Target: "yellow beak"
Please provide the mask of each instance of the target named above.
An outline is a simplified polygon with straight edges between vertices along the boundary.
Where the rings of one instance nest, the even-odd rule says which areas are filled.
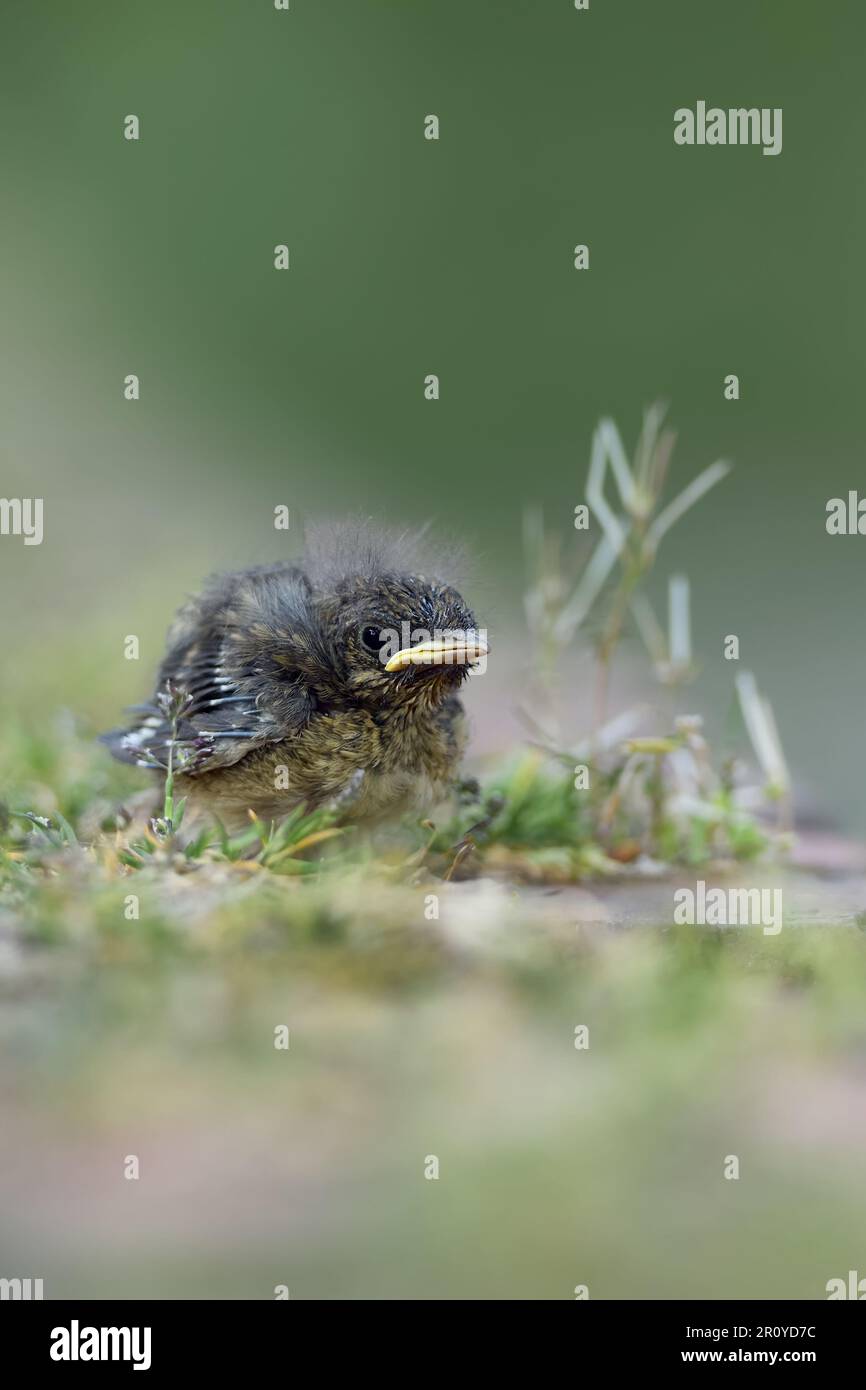
[[[400,671],[416,665],[426,665],[471,664],[487,656],[489,649],[486,643],[474,632],[468,631],[451,637],[424,641],[414,646],[404,648],[395,653],[385,665],[386,672]]]

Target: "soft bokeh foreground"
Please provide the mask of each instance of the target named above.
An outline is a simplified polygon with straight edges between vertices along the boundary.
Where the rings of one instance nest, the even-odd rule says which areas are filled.
[[[295,1298],[568,1298],[584,1283],[593,1298],[822,1298],[827,1281],[861,1265],[866,1229],[862,1181],[866,1125],[866,936],[856,905],[866,901],[864,872],[819,877],[777,868],[764,881],[784,886],[786,922],[781,933],[671,926],[672,881],[546,888],[492,879],[400,882],[373,863],[288,878],[239,862],[175,871],[156,862],[121,883],[72,846],[47,856],[40,886],[0,907],[0,1023],[4,1064],[0,1081],[0,1246],[4,1274],[44,1278],[47,1297],[271,1298],[283,1283]],[[141,920],[124,920],[125,893],[140,895]],[[739,1181],[722,1176],[728,1155],[740,1158]],[[290,1049],[275,1049],[274,1029],[289,1026]],[[124,1179],[125,1159],[139,1157],[140,1180]],[[577,1025],[589,1027],[589,1050],[574,1049]],[[440,1161],[438,1182],[423,1176],[430,1154]],[[439,894],[439,920],[425,914],[430,891]]]

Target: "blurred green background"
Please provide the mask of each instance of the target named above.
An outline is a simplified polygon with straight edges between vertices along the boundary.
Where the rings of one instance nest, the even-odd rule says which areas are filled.
[[[267,0],[80,0],[73,7],[1,0],[0,93],[4,215],[0,223],[0,495],[45,497],[44,545],[0,537],[1,718],[36,730],[22,755],[30,775],[91,783],[89,755],[49,716],[68,706],[88,735],[148,691],[170,613],[208,571],[297,552],[303,519],[358,510],[411,523],[433,518],[474,545],[477,613],[497,637],[482,696],[510,707],[512,687],[495,655],[518,641],[522,623],[521,513],[536,502],[572,545],[593,427],[607,413],[633,441],[645,404],[666,397],[681,433],[671,488],[722,454],[735,472],[679,526],[660,556],[656,597],[673,568],[690,573],[701,676],[690,703],[722,722],[733,683],[721,640],[732,631],[773,704],[803,795],[850,831],[864,830],[860,539],[826,536],[825,502],[860,484],[863,353],[862,6],[794,0],[632,0],[575,11],[570,0],[297,0],[282,14]],[[64,859],[41,883],[30,926],[67,950],[17,954],[0,904],[0,1029],[14,1064],[0,1078],[3,1274],[50,1278],[48,1293],[266,1296],[282,1281],[298,1296],[566,1296],[583,1279],[597,1296],[822,1296],[825,1281],[855,1266],[862,1250],[863,955],[851,891],[833,931],[719,939],[657,932],[575,937],[570,899],[537,926],[546,897],[499,888],[483,910],[458,885],[439,937],[426,929],[416,889],[395,907],[368,890],[301,898],[297,884],[217,884],[218,912],[197,880],[143,878],[143,922],[124,922],[121,882],[105,877],[106,904]],[[676,148],[672,112],[696,102],[784,108],[784,150]],[[514,931],[486,954],[458,936],[459,930]],[[272,1028],[287,1020],[294,1030],[291,1057],[272,1052]],[[725,1153],[741,1153],[748,1182],[723,1182]],[[422,1157],[441,1149],[444,1181],[424,1183]],[[140,1152],[145,1182],[122,1182],[125,1153]],[[595,1052],[573,1052],[573,1025],[592,1025]],[[141,662],[122,660],[127,633],[141,636]],[[273,270],[274,244],[290,245],[291,271]],[[293,512],[288,537],[271,524],[278,503]],[[577,242],[590,244],[590,272],[572,269]],[[141,376],[141,401],[123,400],[126,373]],[[738,373],[742,399],[723,400],[723,378]],[[422,139],[428,112],[442,121],[438,144]],[[441,400],[424,401],[423,378],[440,375]],[[140,142],[122,139],[128,113],[140,116]]]
[[[359,510],[403,521],[439,518],[478,548],[476,605],[491,629],[520,626],[520,515],[536,500],[566,532],[583,487],[591,430],[609,412],[632,441],[646,403],[663,396],[681,433],[672,487],[720,454],[735,461],[735,474],[682,525],[658,572],[689,571],[703,678],[693,703],[712,712],[728,708],[732,672],[720,653],[730,631],[774,702],[791,762],[826,810],[863,829],[861,696],[866,650],[859,639],[864,541],[825,535],[825,502],[861,480],[862,302],[861,57],[866,30],[863,7],[792,0],[598,2],[579,14],[569,1],[297,0],[282,14],[267,0],[108,0],[63,7],[4,0],[0,118],[3,133],[1,493],[45,496],[45,544],[0,541],[4,667],[16,703],[36,713],[64,698],[97,726],[147,689],[172,608],[209,570],[279,555],[296,545],[303,517]],[[784,151],[771,159],[755,148],[681,149],[672,142],[674,108],[697,100],[784,108]],[[123,634],[144,638],[141,666],[120,659]],[[295,529],[288,537],[271,528],[274,505],[290,505]],[[575,243],[590,244],[590,272],[572,269]],[[290,272],[273,270],[273,246],[290,245]],[[141,401],[123,400],[126,373],[141,376]],[[426,373],[441,375],[441,400],[423,400]],[[141,117],[139,143],[121,137],[127,113]],[[740,375],[741,400],[723,400],[726,373]],[[427,112],[441,119],[439,143],[422,139]]]

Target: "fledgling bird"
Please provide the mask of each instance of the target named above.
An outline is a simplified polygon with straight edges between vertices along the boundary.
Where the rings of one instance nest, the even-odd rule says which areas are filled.
[[[336,806],[345,819],[372,820],[431,804],[443,797],[455,780],[465,741],[463,710],[457,693],[471,666],[487,657],[486,639],[457,589],[418,562],[420,536],[392,537],[365,523],[318,529],[308,535],[305,559],[298,565],[282,563],[215,576],[179,612],[170,630],[153,701],[135,708],[133,725],[101,736],[117,759],[144,767],[165,768],[171,742],[178,797],[188,798],[187,816],[214,813],[231,829],[247,823],[250,809],[264,820],[277,820],[295,806]]]

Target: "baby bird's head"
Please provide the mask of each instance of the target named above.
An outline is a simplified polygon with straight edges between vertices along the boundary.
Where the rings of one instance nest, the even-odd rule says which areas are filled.
[[[310,585],[310,595],[330,668],[324,684],[336,684],[336,698],[374,710],[391,707],[427,707],[440,703],[463,682],[473,666],[487,658],[486,632],[478,629],[475,618],[452,581],[461,564],[459,552],[447,553],[441,544],[433,547],[423,533],[395,534],[366,521],[313,527],[307,531],[303,571]]]
[[[438,704],[465,679],[473,665],[487,658],[486,634],[478,629],[473,615],[457,590],[447,583],[423,574],[387,571],[343,574],[330,590],[318,596],[324,636],[349,702],[367,706]]]

